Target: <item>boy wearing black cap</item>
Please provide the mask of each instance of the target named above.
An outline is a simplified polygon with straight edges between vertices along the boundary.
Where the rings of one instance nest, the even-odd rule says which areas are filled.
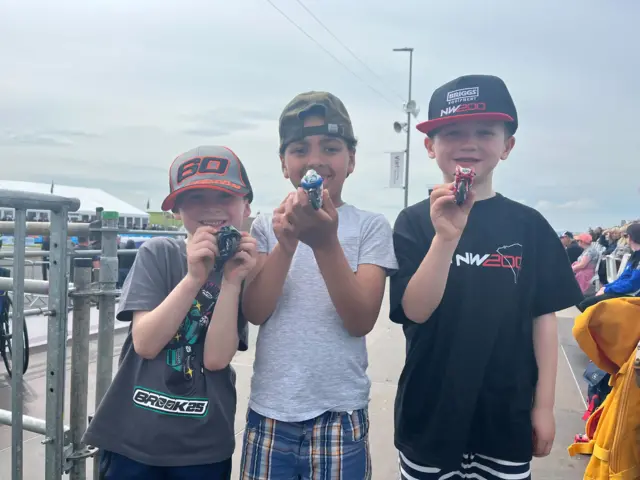
[[[368,434],[369,428],[368,409],[370,381],[366,373],[368,363],[365,336],[374,327],[382,302],[387,274],[397,267],[393,251],[391,226],[383,215],[361,210],[342,201],[344,179],[354,171],[356,140],[347,110],[338,98],[326,92],[310,92],[298,95],[285,108],[280,118],[280,155],[283,174],[296,188],[271,215],[259,215],[252,224],[252,235],[256,238],[259,257],[256,277],[248,282],[243,299],[243,310],[249,321],[260,326],[257,343],[240,474],[242,480],[320,479],[367,480],[371,478]],[[318,211],[313,209],[300,183],[308,169],[315,169],[324,178],[323,205]]]
[[[253,193],[245,169],[237,156],[225,147],[205,146],[196,148],[177,157],[170,168],[170,193],[162,204],[163,211],[173,211],[183,222],[188,233],[186,241],[173,238],[157,237],[143,243],[122,289],[117,319],[132,322],[120,356],[118,372],[95,414],[82,441],[101,449],[100,478],[121,480],[134,479],[188,479],[226,480],[231,478],[231,458],[235,447],[234,420],[236,409],[235,372],[229,364],[237,350],[247,350],[247,324],[238,306],[244,279],[256,264],[255,240],[244,232],[236,254],[221,267],[214,265],[218,254],[216,232],[226,224],[240,229],[249,214]]]
[[[494,192],[492,184],[493,170],[501,160],[506,160],[515,144],[514,134],[518,125],[515,106],[504,82],[495,76],[471,75],[455,79],[437,89],[430,100],[429,120],[416,126],[424,134],[429,157],[436,160],[446,183],[435,188],[428,199],[407,208],[399,214],[394,229],[394,246],[400,269],[391,279],[390,319],[403,326],[407,344],[405,365],[399,383],[395,407],[395,444],[399,451],[402,479],[441,479],[461,476],[488,479],[529,479],[531,455],[544,456],[550,452],[555,435],[554,404],[557,357],[557,329],[555,312],[576,304],[582,297],[563,247],[551,225],[536,211]],[[467,201],[457,206],[455,199],[454,172],[457,166],[474,169],[476,174]]]

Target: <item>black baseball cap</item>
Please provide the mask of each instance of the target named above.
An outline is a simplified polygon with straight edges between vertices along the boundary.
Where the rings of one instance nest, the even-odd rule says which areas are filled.
[[[569,231],[565,231],[561,233],[560,238],[565,237],[567,237],[571,239],[574,239],[573,233]]]
[[[326,135],[340,137],[348,141],[355,141],[353,129],[350,117],[344,104],[340,99],[331,93],[320,91],[310,91],[298,95],[287,104],[281,114],[279,123],[280,153],[291,143],[300,140],[305,137],[315,135]],[[304,127],[304,117],[316,113],[325,119],[325,125],[311,127]]]
[[[420,123],[415,127],[420,131],[428,135],[443,126],[463,120],[490,120],[506,122],[510,128],[510,133],[514,134],[518,126],[516,107],[504,81],[498,77],[489,75],[465,75],[457,78],[437,88],[430,99],[428,114],[428,120]]]
[[[163,211],[175,211],[175,204],[178,196],[186,191],[198,189],[212,189],[224,191],[235,195],[247,198],[250,203],[253,199],[253,191],[243,164],[234,152],[225,146],[200,146],[178,156],[172,163],[169,173],[169,182],[170,192],[163,202],[161,207]]]

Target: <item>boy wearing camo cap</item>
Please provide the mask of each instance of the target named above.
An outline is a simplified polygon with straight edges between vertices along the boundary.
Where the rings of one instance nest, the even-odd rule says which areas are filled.
[[[390,224],[383,215],[359,209],[341,199],[344,181],[355,169],[356,140],[347,110],[338,98],[327,92],[308,92],[296,96],[285,108],[280,118],[280,156],[282,172],[295,188],[271,214],[258,215],[250,231],[257,241],[259,255],[257,276],[248,283],[243,299],[243,310],[250,323],[260,325],[243,448],[240,479],[244,480],[333,478],[366,480],[371,478],[368,405],[371,384],[366,372],[368,364],[365,335],[371,331],[378,317],[385,288],[386,276],[396,268]],[[318,211],[311,207],[306,193],[300,186],[302,178],[312,168],[323,177],[323,205]]]

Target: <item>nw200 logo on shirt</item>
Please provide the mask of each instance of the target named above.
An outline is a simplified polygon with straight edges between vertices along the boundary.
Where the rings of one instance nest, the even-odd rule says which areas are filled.
[[[509,269],[513,273],[514,281],[517,284],[521,268],[523,247],[518,242],[510,245],[505,245],[497,248],[496,253],[490,254],[491,253],[479,254],[468,252],[462,254],[458,253],[453,258],[451,263],[459,267],[463,264],[472,266],[500,268]]]
[[[209,400],[173,397],[157,392],[140,388],[135,388],[133,396],[133,401],[137,406],[163,414],[169,415],[182,416],[202,417],[207,414]]]

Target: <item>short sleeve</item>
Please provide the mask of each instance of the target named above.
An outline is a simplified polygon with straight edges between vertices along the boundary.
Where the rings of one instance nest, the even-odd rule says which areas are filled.
[[[267,228],[271,228],[271,217],[264,214],[259,214],[252,223],[250,230],[250,235],[256,239],[257,245],[257,253],[269,253],[268,236],[268,232]]]
[[[154,238],[143,243],[140,247],[130,271],[123,285],[116,318],[122,321],[131,321],[135,311],[150,311],[156,308],[166,297],[169,293],[167,286],[168,273],[166,270],[168,263],[165,258],[168,252],[165,238]]]
[[[533,313],[535,317],[556,312],[579,304],[584,298],[576,279],[564,247],[552,227],[539,213],[536,229],[536,274],[534,282],[534,294]]]
[[[411,213],[407,210],[403,210],[398,216],[394,226],[393,235],[393,243],[395,254],[398,264],[398,270],[390,278],[390,301],[389,318],[395,323],[403,324],[411,321],[405,315],[402,305],[402,301],[407,285],[419,267],[429,248],[431,239],[418,235],[418,225],[413,224]]]
[[[385,217],[379,213],[371,217],[364,227],[358,257],[358,264],[373,264],[384,268],[388,276],[397,270],[397,263],[393,246],[393,241],[391,225]]]

